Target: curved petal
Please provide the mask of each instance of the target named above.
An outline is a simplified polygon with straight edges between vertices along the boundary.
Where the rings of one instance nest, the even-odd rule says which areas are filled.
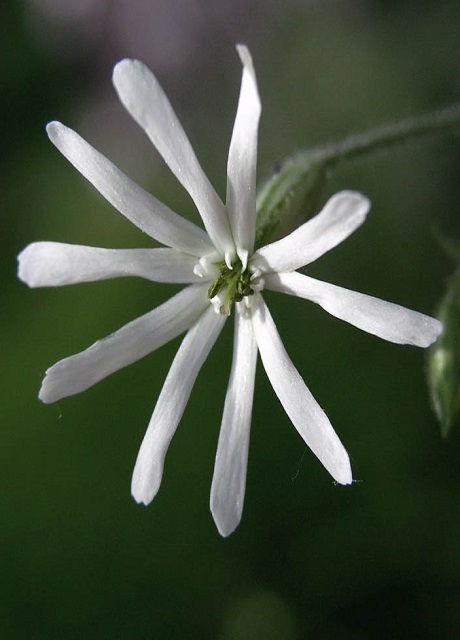
[[[334,285],[295,272],[291,273],[271,274],[265,278],[265,284],[267,288],[310,300],[318,304],[331,314],[369,333],[391,342],[399,344],[408,344],[421,347],[427,347],[434,342],[442,331],[442,324],[437,320],[418,312],[410,310],[402,306]]]
[[[165,455],[184,411],[197,376],[224,324],[226,318],[216,314],[211,306],[208,309],[187,333],[175,357],[165,381],[137,457],[132,479],[131,492],[136,501],[148,504],[153,500],[159,488],[162,478]]]
[[[37,242],[26,247],[18,256],[19,266],[18,277],[31,287],[58,286],[122,277],[135,276],[158,282],[169,283],[187,283],[198,282],[202,279],[192,272],[197,262],[196,258],[169,248],[153,249],[131,249],[125,250],[100,248],[52,242]]]
[[[202,218],[207,231],[214,245],[225,254],[234,254],[234,245],[231,234],[226,209],[201,167],[186,135],[164,92],[152,72],[138,60],[124,59],[115,66],[113,76],[113,83],[121,101],[125,108],[146,133],[171,170],[193,199]]]
[[[350,484],[352,480],[352,474],[348,455],[326,415],[311,394],[286,352],[272,318],[264,302],[260,298],[260,304],[254,306],[252,319],[255,335],[263,364],[274,390],[286,412],[305,442],[336,481],[341,484]]]
[[[121,172],[118,168],[71,129],[58,122],[52,122],[47,125],[47,132],[51,141],[67,159],[103,196],[115,208],[140,229],[159,242],[191,254],[197,256],[212,252],[213,248],[205,232],[190,222],[175,213]]]
[[[245,46],[239,45],[237,49],[243,65],[242,81],[239,102],[230,145],[227,167],[227,192],[226,203],[230,218],[230,222],[237,249],[244,254],[239,256],[243,262],[253,250],[255,234],[257,145],[258,127],[261,110],[261,105],[256,82],[256,77],[250,53]]]
[[[222,536],[229,536],[238,525],[241,519],[244,501],[250,429],[257,355],[257,347],[253,333],[251,320],[235,312],[235,329],[232,367],[226,397],[216,456],[211,492],[210,506],[217,528]]]
[[[370,201],[360,193],[351,191],[341,191],[330,198],[320,213],[282,239],[259,249],[254,256],[252,263],[266,272],[293,271],[312,262],[342,242],[363,223],[370,208]]]
[[[152,311],[129,323],[114,333],[99,341],[80,353],[61,360],[48,369],[38,396],[44,403],[52,403],[62,398],[82,392],[116,371],[142,358],[176,337],[188,329],[204,311],[209,302],[206,296],[207,289],[207,285],[191,285]]]

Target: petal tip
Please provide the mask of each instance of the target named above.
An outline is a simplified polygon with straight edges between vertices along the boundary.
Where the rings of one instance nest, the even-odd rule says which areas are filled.
[[[247,46],[243,44],[237,44],[236,47],[238,53],[241,61],[244,66],[247,66],[252,67],[253,63],[252,62],[252,57],[249,50]]]
[[[140,61],[136,59],[124,58],[115,65],[112,74],[112,80],[115,87],[118,90],[120,83],[124,81],[127,75],[128,75],[133,71],[142,69],[146,68],[144,64]]]
[[[55,367],[60,363],[56,363],[46,371],[39,391],[38,398],[45,404],[51,404],[67,396],[65,393],[59,392],[59,376],[54,375]]]
[[[243,66],[243,70],[246,70],[250,75],[254,83],[256,83],[256,75],[251,54],[247,46],[239,43],[236,47],[241,62]],[[258,93],[257,95],[257,100],[259,101]],[[257,86],[256,89],[257,92]]]
[[[154,460],[151,449],[144,447],[145,439],[138,455],[134,469],[131,482],[131,495],[137,503],[147,506],[153,501],[159,490],[161,483],[163,472],[163,461]]]
[[[230,527],[220,526],[216,522],[216,526],[221,537],[226,538],[230,536],[235,530],[237,526],[238,525]]]
[[[148,503],[145,501],[144,500],[141,495],[136,492],[134,488],[132,488],[131,491],[131,495],[137,504],[141,504],[145,506],[147,506]]]
[[[439,337],[444,330],[444,326],[442,322],[439,320],[434,318],[434,323],[436,335],[436,339]]]
[[[61,125],[61,123],[60,122],[56,120],[53,120],[48,123],[47,124],[45,128],[46,128],[47,132],[52,131]]]
[[[429,347],[436,342],[436,341],[442,333],[444,329],[442,322],[435,318],[428,317],[427,320],[428,320],[426,330],[420,340],[420,346],[425,348]]]
[[[371,207],[371,202],[369,198],[360,192],[351,190],[342,190],[334,195],[331,199],[336,198],[342,200],[347,200],[347,203],[354,205],[358,209],[360,209],[363,215],[367,214]]]
[[[339,475],[336,480],[339,484],[346,486],[346,485],[350,485],[353,483],[353,479],[352,475],[351,470],[350,468],[348,472]]]
[[[62,369],[62,363],[66,361],[61,360],[46,370],[39,392],[38,397],[44,404],[50,404],[79,392],[71,389],[69,386]]]
[[[123,70],[129,66],[132,61],[131,59],[125,58],[115,64],[113,69],[112,76],[114,78],[124,71]]]
[[[73,150],[77,147],[80,137],[75,131],[58,121],[52,121],[46,125],[46,131],[49,139],[56,147],[60,152],[72,162],[69,156]]]
[[[131,487],[131,494],[133,498],[137,503],[142,505],[147,506],[151,503],[156,494],[155,492],[152,496],[152,491],[147,491],[145,485],[137,480],[133,479]]]
[[[335,459],[329,467],[328,470],[338,484],[345,485],[349,485],[353,483],[352,471],[349,456],[341,444],[339,451],[336,454]]]
[[[66,129],[64,125],[58,121],[55,120],[48,123],[45,128],[48,136],[50,140],[54,143],[54,142],[62,131]]]
[[[40,400],[45,404],[51,404],[59,398],[54,398],[52,393],[49,389],[47,384],[46,383],[46,376],[45,379],[44,379],[38,395],[39,400]]]
[[[30,279],[30,275],[28,267],[28,259],[29,247],[32,245],[29,245],[19,253],[17,257],[18,265],[17,274],[19,279],[23,282],[29,286],[32,286]]]
[[[337,446],[332,456],[321,457],[315,450],[314,452],[333,478],[336,483],[342,485],[351,485],[353,482],[353,478],[350,460],[348,453],[339,440],[336,441]]]
[[[217,507],[219,506],[211,504],[211,512],[217,529],[220,535],[224,538],[228,537],[235,531],[239,524],[241,520],[241,514],[221,513]]]
[[[36,288],[47,285],[46,278],[43,278],[45,251],[43,250],[47,243],[40,242],[36,242],[30,244],[21,251],[17,256],[18,264],[17,274],[19,279],[31,288]]]
[[[334,469],[332,475],[334,479],[335,483],[346,486],[347,485],[352,485],[353,481],[351,466],[349,462],[348,456],[347,454],[347,458],[339,468]]]

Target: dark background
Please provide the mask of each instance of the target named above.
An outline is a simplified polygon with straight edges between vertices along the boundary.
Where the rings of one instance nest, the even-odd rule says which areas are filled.
[[[260,366],[257,377],[245,509],[241,526],[225,541],[217,533],[208,508],[214,457],[230,364],[232,333],[230,323],[203,369],[166,460],[164,480],[156,501],[145,509],[130,498],[130,476],[143,434],[179,340],[77,396],[46,407],[36,397],[45,369],[59,359],[80,350],[168,298],[175,288],[131,279],[50,290],[30,290],[16,279],[16,254],[31,241],[50,240],[110,247],[153,246],[104,201],[50,144],[43,129],[48,120],[58,119],[75,129],[135,179],[183,215],[198,220],[192,203],[116,99],[110,80],[112,65],[124,56],[140,58],[154,70],[175,107],[212,182],[224,196],[226,159],[242,72],[233,44],[244,41],[253,53],[263,105],[258,176],[267,178],[278,161],[295,150],[341,138],[350,133],[460,100],[460,5],[457,0],[441,2],[314,1],[35,0],[7,1],[0,6],[0,199],[1,337],[0,634],[2,638],[213,638],[225,640],[456,638],[460,621],[460,431],[443,442],[430,408],[425,382],[426,352],[385,343],[335,319],[306,301],[266,295],[289,354],[347,446],[358,482],[347,488],[336,486],[290,425]],[[315,276],[432,314],[453,267],[434,239],[434,229],[459,237],[460,140],[452,136],[413,145],[347,165],[333,174],[326,196],[344,187],[363,191],[374,205],[365,226],[307,272]]]

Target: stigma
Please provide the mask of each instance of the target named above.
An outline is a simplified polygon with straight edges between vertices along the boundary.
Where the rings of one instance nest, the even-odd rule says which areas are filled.
[[[217,265],[218,269],[218,273],[208,290],[208,297],[214,306],[217,312],[226,316],[230,315],[231,310],[234,303],[241,302],[245,297],[254,295],[254,291],[251,280],[252,274],[250,270],[243,264],[239,258],[236,258],[229,267],[225,261]]]

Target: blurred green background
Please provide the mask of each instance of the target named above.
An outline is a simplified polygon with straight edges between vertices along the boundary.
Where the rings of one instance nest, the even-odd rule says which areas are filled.
[[[209,512],[209,490],[231,355],[231,322],[205,365],[167,457],[163,486],[151,507],[139,507],[130,497],[130,476],[143,434],[179,340],[77,396],[46,407],[36,397],[45,369],[59,359],[81,350],[169,297],[174,288],[131,279],[50,290],[30,290],[16,279],[16,254],[31,241],[50,240],[110,247],[140,247],[153,245],[97,195],[48,141],[43,126],[56,118],[75,129],[145,187],[183,215],[198,220],[192,203],[116,99],[110,80],[112,65],[124,56],[140,58],[154,70],[175,107],[213,184],[224,195],[226,157],[239,90],[240,64],[233,44],[245,41],[253,53],[263,105],[259,158],[259,178],[268,177],[276,163],[291,152],[460,100],[460,5],[457,0],[436,2],[359,1],[165,0],[9,0],[0,6],[0,189],[1,343],[0,637],[5,638],[210,638],[220,640],[456,638],[460,636],[460,430],[443,442],[426,394],[424,351],[385,343],[335,319],[308,302],[266,294],[288,352],[348,449],[357,481],[351,488],[337,487],[295,432],[273,393],[261,366],[257,377],[245,508],[241,525],[229,539],[220,538]],[[312,275],[432,314],[452,267],[434,239],[433,228],[460,236],[460,138],[449,137],[408,146],[343,167],[332,175],[326,196],[342,188],[360,189],[374,204],[365,226],[308,270]]]

